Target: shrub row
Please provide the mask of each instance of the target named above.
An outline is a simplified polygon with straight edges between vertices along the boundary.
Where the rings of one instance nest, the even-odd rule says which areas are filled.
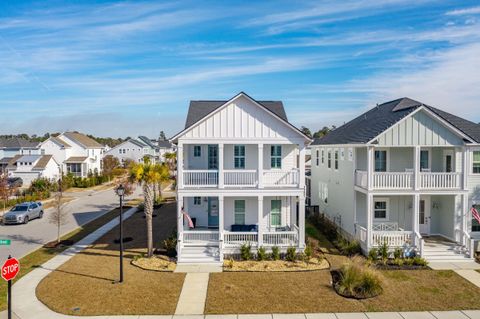
[[[241,259],[246,261],[249,260],[255,260],[260,261],[271,260],[275,261],[283,259],[287,261],[294,262],[298,260],[307,261],[312,257],[313,250],[311,246],[308,244],[303,253],[297,253],[296,248],[292,247],[287,248],[286,254],[280,254],[280,248],[275,246],[272,249],[271,253],[267,253],[265,247],[259,247],[255,256],[252,252],[250,244],[244,244],[241,246],[240,253]]]

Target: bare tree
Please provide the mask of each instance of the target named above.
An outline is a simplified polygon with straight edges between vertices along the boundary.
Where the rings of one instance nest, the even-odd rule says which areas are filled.
[[[53,198],[54,208],[53,212],[49,216],[49,222],[57,227],[57,243],[61,242],[60,241],[61,233],[61,227],[67,223],[67,212],[64,206],[65,206],[63,195],[62,187],[60,185],[58,191],[55,193]],[[61,185],[61,182],[58,183]]]
[[[4,174],[0,173],[0,198],[2,199],[3,203],[3,211],[5,211],[8,200],[11,194],[11,190],[8,184],[8,179],[6,174]]]

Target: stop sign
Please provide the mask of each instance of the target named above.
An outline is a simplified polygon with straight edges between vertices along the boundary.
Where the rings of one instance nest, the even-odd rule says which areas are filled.
[[[1,276],[4,280],[8,281],[14,279],[18,273],[20,269],[19,261],[15,258],[11,258],[6,260],[1,269]]]

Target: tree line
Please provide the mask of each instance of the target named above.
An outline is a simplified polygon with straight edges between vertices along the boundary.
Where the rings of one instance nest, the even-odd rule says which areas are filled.
[[[336,129],[336,127],[337,126],[333,125],[329,127],[325,126],[321,129],[317,131],[312,134],[312,132],[308,127],[302,126],[300,130],[307,136],[314,139],[323,137],[330,133],[332,131]]]

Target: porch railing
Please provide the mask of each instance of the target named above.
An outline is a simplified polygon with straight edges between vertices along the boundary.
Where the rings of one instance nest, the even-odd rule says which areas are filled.
[[[288,171],[278,170],[273,169],[264,171],[263,176],[263,182],[265,186],[295,186],[299,184],[299,169],[293,169]]]
[[[402,247],[406,242],[413,243],[413,239],[414,235],[412,231],[372,231],[372,247],[378,247],[385,243],[391,248],[398,247]]]
[[[219,232],[217,231],[183,231],[182,233],[183,243],[186,244],[204,243],[207,242],[218,242],[219,240]]]
[[[298,245],[298,231],[294,230],[294,231],[269,232],[263,233],[263,244],[266,246],[289,247]]]
[[[218,186],[218,170],[185,170],[183,173],[183,182],[184,186],[212,187]]]
[[[255,187],[257,184],[257,170],[224,170],[224,186],[247,187]]]
[[[403,231],[403,229],[401,229],[398,227],[398,223],[394,222],[384,222],[380,223],[373,223],[372,228],[373,231],[399,231],[397,230]]]
[[[356,231],[355,236],[358,241],[366,245],[367,239],[367,229],[364,227],[358,224],[355,225]]]
[[[464,231],[463,234],[463,238],[465,245],[465,247],[470,258],[474,258],[475,256],[474,248],[475,244],[475,240],[471,238],[470,234],[468,232]]]
[[[409,189],[413,188],[414,176],[413,172],[374,172],[373,175],[373,188],[378,189]]]
[[[436,173],[427,172],[429,173],[422,172],[420,175],[419,187],[422,189],[460,189],[462,174],[460,173],[453,172],[451,173],[444,173],[440,172],[440,173],[434,172]]]
[[[242,246],[244,244],[249,244],[253,246],[256,246],[258,242],[258,233],[256,232],[233,232],[225,231],[224,234],[224,247],[230,248],[234,248]]]

